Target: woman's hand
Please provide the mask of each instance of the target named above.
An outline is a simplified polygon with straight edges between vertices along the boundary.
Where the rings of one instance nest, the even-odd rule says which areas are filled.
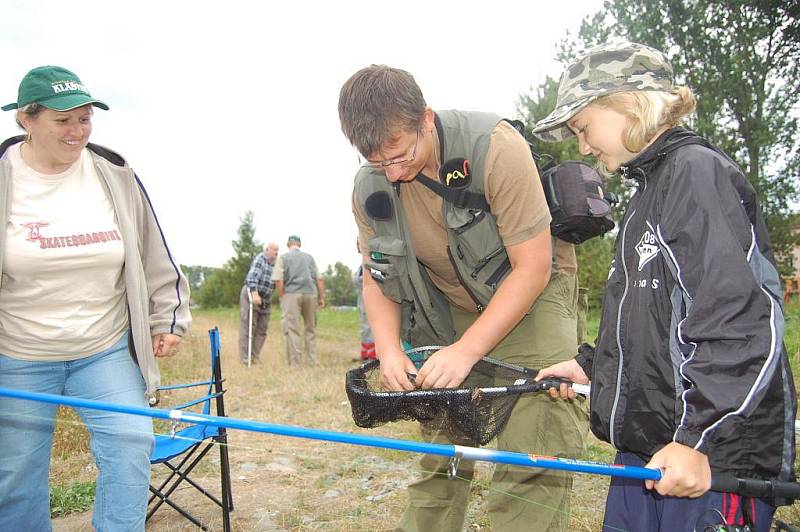
[[[176,335],[165,333],[157,334],[152,337],[154,355],[157,357],[169,357],[176,354],[182,341],[181,337]]]

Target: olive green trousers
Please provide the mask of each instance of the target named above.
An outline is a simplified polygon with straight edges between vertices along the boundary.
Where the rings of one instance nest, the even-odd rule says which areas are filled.
[[[569,521],[572,476],[565,472],[496,464],[488,500],[488,510],[493,532],[530,530],[535,531],[566,531]],[[577,288],[575,275],[556,273],[537,300],[532,310],[487,356],[531,368],[540,368],[574,357],[576,353],[576,316]],[[497,448],[502,450],[563,457],[578,458],[583,454],[588,427],[588,404],[581,398],[571,401],[554,400],[544,393],[523,395],[517,403],[505,429],[497,437]],[[463,529],[473,471],[474,461],[461,461],[454,480],[448,479],[447,470],[450,458],[425,454],[419,463],[423,478],[408,487],[409,504],[397,528],[401,531],[450,531],[459,532]],[[476,316],[451,307],[458,339],[477,318]],[[464,442],[450,441],[441,434],[422,430],[426,442],[468,444]],[[471,374],[464,386],[471,386],[475,380]]]

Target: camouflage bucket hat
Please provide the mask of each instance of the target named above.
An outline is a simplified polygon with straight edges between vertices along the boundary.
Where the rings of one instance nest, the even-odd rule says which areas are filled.
[[[541,140],[547,142],[563,141],[573,135],[572,131],[566,126],[566,122],[587,105],[599,97],[615,92],[645,90],[657,90],[668,91],[673,89],[674,73],[664,53],[644,45],[624,41],[597,46],[587,51],[583,56],[567,67],[560,80],[556,105],[553,112],[534,126],[533,133]]]

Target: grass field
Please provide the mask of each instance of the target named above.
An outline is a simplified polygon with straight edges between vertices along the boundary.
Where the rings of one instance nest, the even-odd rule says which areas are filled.
[[[234,500],[233,529],[239,531],[266,530],[335,530],[352,531],[391,530],[398,519],[406,502],[405,487],[416,476],[414,454],[309,440],[232,431],[230,437]],[[239,363],[236,351],[237,309],[195,310],[193,329],[179,355],[162,363],[163,383],[200,380],[206,370],[208,352],[206,331],[217,324],[221,329],[223,370],[226,378],[226,405],[229,416],[268,422],[405,439],[419,439],[414,423],[400,422],[369,430],[358,429],[352,422],[343,384],[345,371],[355,365],[352,359],[358,353],[358,317],[355,311],[322,310],[319,315],[317,368],[287,366],[276,311],[273,315],[263,363],[248,370]],[[55,517],[55,531],[89,530],[90,510],[96,472],[89,453],[86,432],[71,410],[62,410],[58,418],[51,471],[51,505]],[[600,529],[607,477],[576,475],[570,529],[589,532]],[[490,531],[485,504],[490,488],[491,465],[483,464],[471,484],[472,498],[467,517],[467,530]],[[800,372],[800,303],[787,305],[787,341],[796,380]],[[187,491],[179,494],[213,529],[221,530],[220,513]],[[170,509],[160,511],[148,526],[148,530],[182,530],[186,523]],[[611,447],[591,437],[585,458],[605,462],[614,460]],[[199,468],[201,482],[216,490],[218,459]],[[788,523],[800,524],[800,502],[791,507],[780,509],[778,516]],[[587,334],[594,338],[598,319],[590,314]]]

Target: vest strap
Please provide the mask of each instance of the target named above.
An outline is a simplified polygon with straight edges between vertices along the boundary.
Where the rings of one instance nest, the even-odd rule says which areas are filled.
[[[465,208],[478,209],[490,212],[490,207],[483,194],[475,193],[465,189],[457,189],[448,187],[437,181],[435,181],[421,173],[415,177],[419,182],[448,202],[460,208]]]

